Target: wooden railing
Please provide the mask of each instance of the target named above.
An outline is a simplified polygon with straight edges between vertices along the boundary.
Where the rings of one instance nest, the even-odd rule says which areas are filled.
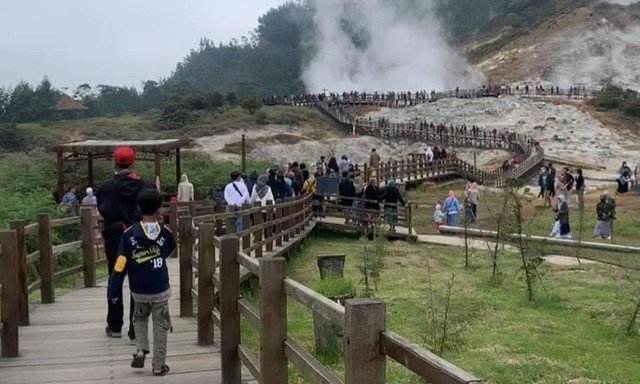
[[[97,220],[93,217],[91,208],[83,207],[79,216],[51,220],[50,214],[39,214],[37,223],[27,224],[23,221],[15,221],[11,223],[11,231],[0,231],[0,242],[2,249],[0,260],[2,264],[2,289],[3,357],[14,357],[18,355],[17,325],[25,326],[30,324],[29,315],[29,295],[40,288],[41,303],[46,304],[55,302],[55,281],[79,273],[83,273],[85,287],[94,287],[96,282],[95,264],[102,261],[96,260],[96,250],[95,246],[98,241],[95,234]],[[69,226],[80,226],[80,239],[61,244],[53,245],[53,229]],[[62,270],[54,271],[55,262],[64,252],[82,251],[82,263]],[[34,270],[38,272],[38,277],[32,281],[28,281],[28,271],[31,264],[37,265]]]
[[[241,383],[241,363],[245,366],[259,383],[279,384],[287,382],[287,362],[292,363],[304,377],[316,383],[384,383],[386,358],[393,359],[432,383],[482,383],[478,379],[416,345],[385,329],[385,304],[379,299],[364,299],[348,300],[344,307],[297,282],[285,276],[285,260],[281,256],[309,234],[316,222],[312,218],[312,202],[310,197],[300,197],[272,205],[252,207],[240,210],[195,217],[184,215],[178,218],[179,251],[180,255],[181,316],[192,316],[197,312],[198,344],[211,345],[214,341],[214,324],[220,328],[220,340],[223,383]],[[322,315],[344,330],[344,350],[345,372],[344,381],[322,364],[287,333],[287,299],[292,299]],[[239,295],[240,282],[251,275],[259,278],[259,306],[255,306]],[[240,329],[241,317],[260,332],[260,353],[257,357],[243,341]],[[235,223],[240,216],[243,221],[242,231],[235,233]]]

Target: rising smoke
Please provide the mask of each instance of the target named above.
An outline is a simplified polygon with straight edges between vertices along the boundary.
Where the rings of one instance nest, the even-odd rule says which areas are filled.
[[[415,90],[448,89],[475,86],[483,82],[483,76],[472,68],[461,55],[448,45],[442,34],[441,26],[436,16],[432,0],[422,1],[407,0],[400,2],[381,0],[315,0],[313,4],[315,9],[314,21],[315,25],[314,48],[308,64],[303,71],[302,78],[309,91],[317,92],[327,89],[331,91],[356,90],[363,91]]]

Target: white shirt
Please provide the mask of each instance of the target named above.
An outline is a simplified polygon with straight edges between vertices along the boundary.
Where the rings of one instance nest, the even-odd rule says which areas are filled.
[[[249,202],[250,195],[246,186],[245,182],[241,179],[240,181],[235,181],[227,184],[224,190],[224,197],[227,205],[231,206],[242,207],[242,205]]]
[[[178,186],[177,197],[178,202],[186,202],[193,201],[194,199],[194,188],[192,183],[188,182],[180,182]]]
[[[254,184],[253,189],[251,194],[250,203],[252,204],[257,201],[261,203],[262,206],[266,206],[268,201],[274,202],[274,197],[272,191],[270,187],[268,187],[268,191],[263,198],[260,198],[257,192],[256,187]]]

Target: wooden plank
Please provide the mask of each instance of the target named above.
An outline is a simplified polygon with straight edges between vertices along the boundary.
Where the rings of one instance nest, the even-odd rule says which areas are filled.
[[[360,383],[385,384],[386,361],[385,356],[380,353],[380,335],[385,329],[385,306],[381,299],[352,299],[345,302],[344,351],[345,373],[345,384],[356,384]]]
[[[262,380],[260,369],[259,362],[258,360],[249,349],[249,348],[241,344],[238,347],[238,357],[240,360],[247,368],[252,375],[258,382],[267,384]],[[228,382],[223,379],[223,383],[227,384],[232,382]]]
[[[38,220],[39,228],[38,237],[40,256],[40,275],[42,280],[41,289],[41,301],[43,304],[55,302],[55,297],[53,271],[53,265],[54,263],[53,256],[51,230],[50,216],[47,214],[38,214]]]
[[[253,226],[255,229],[253,233],[253,243],[258,246],[255,249],[255,257],[260,259],[263,255],[263,248],[262,244],[263,234],[263,216],[262,218],[263,213],[262,210],[256,212],[252,215],[253,219]]]
[[[258,276],[259,274],[260,267],[259,265],[259,261],[246,254],[242,252],[238,252],[237,257],[237,262],[248,270],[254,275]]]
[[[198,306],[197,316],[198,326],[198,345],[212,345],[214,342],[214,327],[210,315],[214,305],[213,293],[214,289],[211,277],[215,270],[215,251],[213,245],[213,239],[215,232],[215,227],[213,223],[207,223],[200,226],[198,245],[199,249],[198,266],[198,294],[197,298]]]
[[[298,282],[289,278],[284,278],[284,291],[286,295],[290,297],[331,321],[334,325],[344,326],[345,311],[344,307]]]
[[[284,342],[287,337],[287,299],[283,289],[283,282],[285,275],[285,258],[266,258],[260,259],[259,289],[260,313],[260,363],[261,383],[286,384],[288,380],[287,361],[284,355]]]
[[[220,266],[221,285],[220,294],[220,333],[222,377],[223,384],[240,383],[241,372],[241,368],[239,356],[239,346],[241,341],[240,328],[240,314],[236,305],[239,294],[239,265],[236,258],[239,248],[239,239],[231,234],[221,239],[220,257],[221,261]]]
[[[315,384],[343,384],[343,382],[332,372],[296,342],[293,339],[289,338],[284,342],[284,352],[287,359],[291,363],[299,370],[303,377]]]
[[[53,254],[58,255],[59,255],[66,252],[79,249],[82,247],[82,241],[80,240],[76,241],[59,245],[53,246],[52,249]]]
[[[30,294],[41,287],[42,281],[39,277],[37,280],[28,285],[28,290],[27,288],[28,294]]]
[[[38,233],[38,223],[33,223],[31,224],[25,225],[25,234],[28,235],[33,235]]]
[[[257,329],[259,329],[260,325],[260,317],[258,308],[250,304],[247,300],[243,299],[237,299],[237,306],[240,313],[242,315],[249,321],[249,323]]]
[[[435,384],[447,384],[451,383],[462,384],[480,384],[484,382],[449,362],[392,332],[382,332],[382,353],[406,367],[430,383]]]
[[[81,272],[84,270],[84,265],[80,265],[72,267],[71,267],[54,273],[54,280],[56,280]]]
[[[35,251],[27,255],[26,259],[26,263],[29,264],[40,260],[40,251]]]
[[[80,216],[72,216],[74,217],[70,217],[64,218],[51,220],[51,228],[53,228],[70,225],[79,224],[80,224]]]
[[[18,334],[19,318],[19,262],[17,234],[15,230],[0,232],[0,282],[2,282],[2,294],[0,298],[0,320],[3,324],[0,344],[2,357],[17,357],[19,353],[19,338]]]

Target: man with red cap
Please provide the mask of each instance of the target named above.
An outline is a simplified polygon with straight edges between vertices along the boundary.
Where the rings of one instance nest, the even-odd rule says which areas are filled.
[[[122,146],[115,149],[113,159],[116,170],[116,174],[98,188],[96,194],[98,210],[104,220],[104,226],[103,235],[109,275],[111,275],[116,261],[122,232],[142,217],[137,204],[137,197],[144,189],[156,189],[154,184],[140,178],[135,172],[133,168],[135,160],[135,152],[131,147]],[[108,337],[120,338],[123,325],[123,301],[121,295],[119,300],[112,301],[108,300],[107,326],[105,330]],[[135,334],[132,323],[133,303],[131,299],[129,317],[130,323],[128,335],[131,340],[135,340]]]

